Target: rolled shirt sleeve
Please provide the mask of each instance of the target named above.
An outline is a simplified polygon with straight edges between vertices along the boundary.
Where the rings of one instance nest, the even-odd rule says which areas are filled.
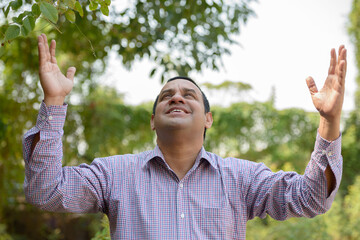
[[[317,215],[322,214],[329,210],[340,185],[342,173],[341,136],[334,141],[330,142],[322,138],[317,134],[314,150],[303,176],[294,172],[288,172],[280,171],[274,173],[262,163],[255,164],[253,168],[253,178],[251,182],[247,197],[248,213],[248,219],[252,219],[256,216],[263,218],[268,214],[273,218],[277,220],[284,220],[291,217],[313,217]],[[329,166],[334,174],[336,181],[336,186],[329,196],[327,190],[327,182],[325,174],[325,169]]]
[[[25,164],[25,172],[24,189],[26,198],[28,202],[42,209],[50,211],[71,212],[90,212],[105,211],[105,197],[108,193],[108,183],[110,178],[106,163],[96,159],[91,165],[83,164],[77,167],[62,167],[62,159],[63,155],[62,144],[63,128],[66,116],[67,105],[59,106],[47,106],[42,102],[37,119],[36,126],[31,129],[24,135],[23,142],[23,152]],[[35,136],[38,132],[40,135],[40,139],[31,154],[31,146]]]

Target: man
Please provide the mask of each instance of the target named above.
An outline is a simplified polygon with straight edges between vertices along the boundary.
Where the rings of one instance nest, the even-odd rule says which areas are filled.
[[[141,153],[95,159],[91,165],[83,164],[77,167],[61,167],[62,145],[61,141],[67,106],[64,102],[65,96],[69,94],[73,86],[75,68],[69,68],[65,77],[58,68],[55,56],[55,40],[48,46],[45,34],[39,36],[40,81],[44,92],[44,100],[41,106],[36,126],[24,135],[24,157],[26,165],[26,176],[24,184],[26,197],[29,202],[45,210],[67,212],[92,212],[103,211],[109,218],[112,239],[245,239],[247,221],[257,216],[264,218],[267,214],[278,220],[284,220],[290,217],[312,217],[325,212],[329,209],[340,184],[342,169],[340,126],[340,118],[344,94],[344,87],[346,71],[346,49],[340,45],[338,58],[333,48],[327,80],[319,92],[311,76],[306,79],[314,105],[320,114],[320,122],[314,150],[304,175],[300,175],[293,172],[272,172],[263,164],[232,158],[225,159],[204,150],[203,145],[205,130],[211,127],[213,120],[207,104],[207,99],[198,86],[186,78],[175,78],[164,85],[154,105],[154,113],[151,118],[151,126],[157,136],[157,145],[154,150]]]

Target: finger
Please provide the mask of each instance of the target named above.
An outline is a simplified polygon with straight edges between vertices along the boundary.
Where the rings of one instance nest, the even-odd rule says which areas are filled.
[[[339,66],[340,62],[342,59],[342,52],[344,48],[344,45],[340,45],[338,51],[338,56],[337,63],[335,71],[335,74],[339,75]]]
[[[74,67],[69,67],[67,71],[67,75],[66,73],[67,78],[68,78],[73,81],[74,80],[74,76],[76,71],[76,68]]]
[[[345,50],[345,46],[344,45],[340,45],[339,47],[338,54],[338,61],[339,63],[341,59],[342,60],[341,58],[342,54],[341,54],[343,50],[344,48]]]
[[[347,51],[345,47],[344,46],[343,44],[342,47],[340,54],[339,52],[339,62],[344,61],[344,70],[343,68],[345,75],[344,73],[344,78],[345,78],[347,70]]]
[[[38,49],[39,59],[39,63],[40,67],[44,65],[45,65],[46,61],[46,58],[45,47],[43,43],[43,39],[41,35],[39,36],[38,37]]]
[[[48,56],[46,52],[46,42],[43,35],[45,34],[41,34],[40,37],[40,41],[39,41],[42,45],[43,46],[43,50],[42,55],[45,62],[48,61]]]
[[[51,61],[51,57],[50,53],[49,48],[47,37],[45,34],[42,34],[43,39],[46,53],[47,61]]]
[[[57,63],[55,55],[56,46],[56,42],[57,41],[53,40],[51,42],[50,48],[51,62],[56,64]]]
[[[343,47],[339,56],[339,74],[338,72],[339,80],[341,85],[344,86],[345,82],[345,80],[347,69],[347,50]]]
[[[336,66],[336,53],[334,47],[332,50],[331,48],[330,56],[331,54],[330,64],[328,72],[329,76],[331,74],[335,74]]]
[[[340,77],[338,77],[340,85],[343,86],[344,86],[345,82],[346,70],[346,61],[342,60],[341,60],[339,64],[339,71],[338,76]]]
[[[313,95],[318,92],[317,86],[316,86],[315,82],[312,77],[308,77],[306,80],[307,85],[311,95]]]

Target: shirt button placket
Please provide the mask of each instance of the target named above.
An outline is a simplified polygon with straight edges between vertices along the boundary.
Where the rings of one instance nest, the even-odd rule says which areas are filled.
[[[186,222],[186,217],[184,207],[183,194],[183,190],[184,186],[183,182],[180,182],[178,186],[177,197],[178,223],[178,238],[181,239],[185,239],[186,237],[186,228],[185,230]]]

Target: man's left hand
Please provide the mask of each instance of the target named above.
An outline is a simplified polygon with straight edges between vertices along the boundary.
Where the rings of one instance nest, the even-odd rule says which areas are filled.
[[[340,126],[340,120],[343,102],[344,98],[345,86],[345,80],[347,64],[346,57],[346,50],[342,44],[339,48],[339,54],[337,58],[335,49],[331,49],[331,55],[330,66],[328,71],[328,75],[324,85],[320,91],[318,89],[312,77],[308,77],[306,80],[312,99],[313,103],[315,107],[319,112],[321,117],[320,121],[319,132],[322,137],[326,139],[331,141],[335,139],[339,136]]]

